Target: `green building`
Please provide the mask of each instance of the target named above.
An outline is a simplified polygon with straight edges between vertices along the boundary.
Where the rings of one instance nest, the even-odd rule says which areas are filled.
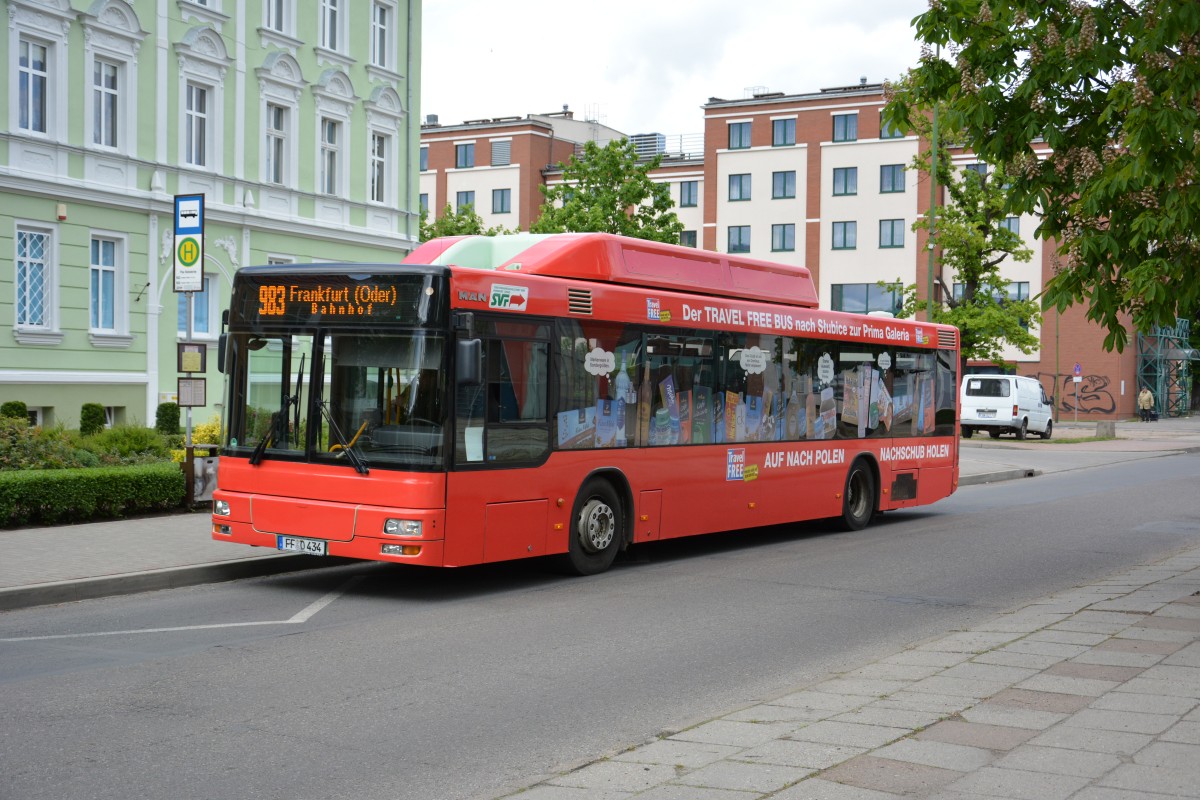
[[[157,404],[177,399],[177,350],[187,331],[186,295],[173,292],[174,195],[204,194],[204,291],[193,293],[193,340],[207,346],[206,407],[193,409],[193,421],[207,421],[223,402],[223,378],[216,370],[215,348],[233,274],[248,264],[332,261],[398,261],[417,244],[421,0],[1,0],[9,31],[0,44],[4,70],[0,93],[6,123],[0,131],[0,320],[12,335],[0,335],[0,401],[23,400],[38,423],[77,426],[83,402],[103,404],[111,423],[153,424]]]

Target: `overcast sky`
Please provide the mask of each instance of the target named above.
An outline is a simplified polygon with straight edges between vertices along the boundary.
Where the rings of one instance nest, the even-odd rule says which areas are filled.
[[[927,8],[927,0],[548,0],[424,0],[421,117],[437,113],[442,124],[457,124],[464,120],[560,111],[565,103],[579,116],[596,119],[624,133],[688,134],[703,131],[702,106],[711,96],[740,100],[751,86],[793,94],[855,84],[864,76],[872,83],[899,78],[920,53],[909,22]]]

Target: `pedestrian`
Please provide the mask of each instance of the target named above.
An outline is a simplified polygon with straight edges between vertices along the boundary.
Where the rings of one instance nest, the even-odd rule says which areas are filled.
[[[1137,399],[1137,403],[1140,410],[1141,421],[1146,422],[1151,421],[1151,414],[1154,407],[1154,395],[1148,387],[1143,387],[1140,392]]]

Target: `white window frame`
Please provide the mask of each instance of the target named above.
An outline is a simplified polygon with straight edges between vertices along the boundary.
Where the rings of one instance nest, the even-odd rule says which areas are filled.
[[[59,327],[59,239],[57,226],[32,221],[16,220],[14,229],[12,270],[13,290],[13,323],[14,337],[19,344],[30,345],[56,345],[62,341],[63,335]],[[44,270],[42,293],[43,319],[36,325],[18,320],[20,283],[18,279],[20,238],[23,233],[44,236],[46,240],[42,255]]]
[[[329,196],[344,196],[343,185],[345,181],[345,153],[346,123],[340,118],[322,115],[318,121],[318,163],[317,176],[318,182],[317,193]]]
[[[224,126],[218,123],[224,108],[224,80],[232,60],[228,57],[223,38],[210,28],[192,28],[175,47],[179,60],[178,80],[179,118],[177,149],[179,166],[186,168],[211,173],[220,172],[224,163]],[[208,123],[205,127],[206,164],[196,165],[187,161],[188,96],[189,83],[208,92],[206,112]]]
[[[88,301],[89,339],[94,347],[110,349],[127,348],[132,344],[133,338],[129,331],[129,256],[128,235],[117,231],[93,229],[89,237],[89,278]],[[113,280],[113,328],[96,327],[91,324],[91,305],[92,299],[91,276],[97,267],[91,256],[92,243],[98,240],[112,242],[114,247]]]
[[[91,88],[92,106],[91,113],[86,115],[91,124],[92,132],[91,145],[115,149],[119,148],[125,133],[124,126],[121,122],[123,64],[104,58],[97,57],[92,60],[92,83]],[[111,68],[112,84],[108,84],[108,75],[104,73]]]
[[[81,15],[81,22],[85,30],[85,76],[87,89],[84,99],[84,108],[86,132],[85,145],[94,149],[125,154],[137,153],[138,118],[137,111],[137,58],[145,33],[133,8],[123,0],[108,0],[99,8],[94,7],[89,13]],[[114,143],[96,142],[97,89],[94,76],[97,63],[103,63],[116,67],[115,114],[116,135]]]
[[[193,341],[216,341],[218,337],[220,306],[220,286],[217,274],[205,271],[202,278],[202,286],[207,287],[207,301],[206,306],[209,331],[205,332],[197,331],[194,320],[195,316],[195,311],[201,302],[201,297],[194,298],[192,311],[193,317]],[[186,306],[188,293],[177,293],[176,315],[177,327],[177,339],[182,340],[186,339],[186,315],[184,328],[178,330],[178,307],[181,302]],[[200,295],[206,292],[194,293]]]
[[[261,170],[260,179],[267,185],[296,189],[299,169],[297,140],[298,136],[298,109],[304,84],[301,69],[294,57],[282,51],[277,51],[270,54],[255,72],[259,80],[259,92],[261,101],[260,142],[263,149],[260,156]],[[278,133],[283,142],[282,167],[283,180],[279,182],[271,181],[270,160],[268,151],[271,127],[271,105],[284,110],[284,128]]]
[[[315,193],[324,197],[348,198],[348,150],[354,138],[351,121],[355,98],[349,77],[341,70],[331,69],[326,71],[312,88],[316,101],[313,138],[315,155],[313,178]],[[326,191],[325,171],[328,148],[324,146],[325,138],[324,124],[326,120],[338,124],[341,136],[334,153],[336,172],[332,193]]]
[[[395,138],[392,134],[373,128],[368,131],[369,142],[368,155],[368,179],[367,183],[368,199],[372,203],[389,204],[394,196],[394,162]],[[378,146],[383,143],[383,152],[379,153]]]
[[[335,53],[344,53],[346,48],[346,17],[349,11],[343,0],[320,0],[318,12],[319,16],[319,47]]]
[[[371,7],[370,30],[370,53],[369,64],[376,68],[394,72],[396,68],[396,49],[395,45],[398,26],[397,8],[394,3],[381,0],[373,0]],[[387,18],[381,22],[379,18],[381,11]]]
[[[264,147],[263,158],[263,179],[265,183],[284,186],[288,185],[292,173],[288,168],[288,156],[290,140],[289,133],[291,121],[290,108],[281,104],[268,101],[265,106],[263,143]]]
[[[68,35],[77,14],[66,0],[55,0],[49,3],[30,0],[8,0],[9,37],[8,62],[9,88],[9,130],[14,134],[54,141],[66,141],[68,112],[68,75],[69,63],[67,53]],[[23,39],[46,48],[45,132],[20,128],[20,43]]]
[[[399,183],[400,145],[404,114],[402,102],[398,93],[390,87],[382,86],[374,89],[369,99],[364,103],[367,119],[367,164],[368,172],[366,186],[368,200],[395,207],[399,201],[400,193]],[[387,140],[387,164],[384,171],[383,200],[374,200],[372,192],[374,178],[373,165],[373,141],[375,136],[384,136]]]

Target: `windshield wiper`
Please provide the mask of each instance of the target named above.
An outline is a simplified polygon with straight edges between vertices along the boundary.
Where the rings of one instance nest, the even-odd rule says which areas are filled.
[[[279,424],[280,412],[274,412],[271,417],[269,428],[266,433],[256,446],[249,459],[249,463],[256,466],[260,463],[267,447],[274,437]]]
[[[281,439],[286,442],[291,436],[285,427],[288,420],[288,410],[294,406],[293,428],[296,446],[300,446],[300,413],[301,409],[299,400],[302,388],[302,380],[305,356],[302,352],[296,379],[295,395],[284,395],[282,409],[272,414],[269,430],[259,442],[250,456],[249,463],[256,466],[261,462],[267,448],[271,441]],[[283,433],[282,437],[277,436],[279,431]]]
[[[320,401],[319,406],[323,415],[329,426],[331,432],[336,439],[341,448],[341,452],[345,454],[359,474],[368,474],[369,469],[361,455],[355,451],[347,441],[334,420],[328,408],[328,401]]]

